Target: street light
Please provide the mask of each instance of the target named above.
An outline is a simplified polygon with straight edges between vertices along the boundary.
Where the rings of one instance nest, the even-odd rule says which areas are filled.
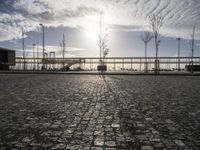
[[[42,63],[43,61],[43,65],[42,69],[45,70],[45,66],[44,57],[45,57],[44,50],[44,25],[42,24],[39,25],[42,27],[43,35],[43,59]]]
[[[37,70],[39,70],[39,43],[37,38]]]
[[[177,38],[178,44],[178,71],[180,71],[180,42],[181,38]]]
[[[23,68],[25,72],[25,43],[24,36],[25,34],[23,28],[22,29],[22,41],[23,55],[23,59],[24,61]]]
[[[35,48],[36,44],[33,44],[33,64],[34,62],[33,66],[33,70],[35,70]]]

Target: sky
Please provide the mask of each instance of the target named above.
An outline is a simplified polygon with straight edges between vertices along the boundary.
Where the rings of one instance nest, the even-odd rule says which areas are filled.
[[[61,51],[60,44],[62,40],[63,33],[65,34],[67,57],[99,57],[98,39],[100,15],[102,12],[102,30],[107,36],[107,46],[110,51],[108,56],[113,57],[144,57],[144,44],[141,39],[141,35],[147,31],[151,31],[148,16],[153,15],[161,15],[164,19],[164,23],[160,31],[159,37],[161,41],[159,49],[158,56],[177,56],[177,37],[182,38],[181,43],[181,56],[191,56],[191,50],[190,46],[192,30],[195,25],[196,27],[195,38],[195,51],[194,55],[200,57],[200,0],[0,0],[0,47],[2,47],[16,50],[17,56],[22,56],[22,28],[25,33],[25,48],[27,57],[32,55],[32,45],[38,43],[39,50],[42,51],[42,32],[40,24],[44,24],[45,34],[45,48],[46,52],[55,51],[57,57],[61,56]],[[153,39],[148,45],[147,56],[155,56],[155,45]]]

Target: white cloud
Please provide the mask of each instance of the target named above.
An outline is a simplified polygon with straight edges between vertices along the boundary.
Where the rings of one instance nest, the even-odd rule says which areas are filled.
[[[80,52],[85,51],[85,52],[89,51],[89,50],[81,48],[73,47],[66,47],[65,57],[78,57],[80,56],[81,58]],[[62,51],[60,46],[45,46],[45,53],[47,53],[49,57],[50,52],[55,52],[57,58],[58,57],[62,57]],[[27,45],[25,49],[26,56],[28,57],[32,57],[33,55],[33,46],[31,45]],[[36,45],[34,49],[35,53],[35,58],[37,55],[37,47],[38,49],[38,50],[39,57],[42,57],[43,48],[42,45],[38,45],[38,47]],[[24,52],[20,49],[22,48],[17,47],[16,49],[17,51],[17,55],[18,57],[22,57],[23,53]]]
[[[0,41],[4,41],[13,39],[17,39],[21,38],[22,32],[22,27],[24,27],[24,30],[27,32],[32,31],[36,29],[36,22],[27,18],[26,18],[22,15],[18,13],[10,14],[2,13],[0,17]]]
[[[71,27],[86,27],[93,23],[98,25],[99,14],[100,10],[104,12],[103,18],[103,22],[108,25],[112,29],[126,31],[135,31],[146,30],[148,26],[148,20],[147,22],[148,15],[153,14],[157,14],[159,13],[163,15],[165,19],[165,25],[161,31],[162,34],[166,36],[170,36],[174,37],[179,36],[183,38],[190,38],[190,34],[192,30],[193,25],[200,25],[200,1],[196,0],[111,0],[113,1],[107,0],[15,0],[13,7],[14,13],[6,14],[8,13],[2,13],[0,17],[0,41],[3,41],[12,39],[16,39],[21,37],[21,28],[24,27],[26,31],[33,31],[38,29],[38,24],[41,23],[45,24],[47,26],[52,26],[56,27],[61,25]],[[200,33],[198,29],[197,36],[200,37]]]

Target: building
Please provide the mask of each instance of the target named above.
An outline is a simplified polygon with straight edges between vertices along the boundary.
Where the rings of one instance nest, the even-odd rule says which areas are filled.
[[[185,67],[187,71],[193,71],[191,70],[196,71],[200,71],[200,65],[192,65],[194,66],[190,65],[186,65]]]
[[[0,70],[9,70],[10,68],[10,66],[14,66],[15,64],[15,51],[13,50],[8,49],[4,48],[0,48]]]

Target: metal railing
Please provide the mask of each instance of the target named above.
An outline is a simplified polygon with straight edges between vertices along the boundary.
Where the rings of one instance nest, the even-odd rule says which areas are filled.
[[[78,57],[70,58],[44,58],[46,59],[38,58],[26,58],[24,59],[20,57],[16,57],[16,65],[11,67],[12,70],[25,70],[33,70],[37,71],[38,70],[42,70],[43,62],[45,65],[46,70],[52,70],[50,71],[59,70],[63,70],[63,64],[64,64],[70,68],[70,70],[82,70],[93,71],[97,70],[97,66],[98,66],[100,61],[99,57],[84,57],[76,58]],[[104,59],[104,64],[106,64],[108,69],[108,71],[127,71],[146,72],[150,72],[155,71],[155,57],[148,57],[146,62],[145,57],[108,57]],[[196,65],[200,65],[200,57],[192,57],[194,58],[188,57],[159,57],[158,60],[157,65],[159,71],[187,71],[187,66],[190,66],[191,64]]]

